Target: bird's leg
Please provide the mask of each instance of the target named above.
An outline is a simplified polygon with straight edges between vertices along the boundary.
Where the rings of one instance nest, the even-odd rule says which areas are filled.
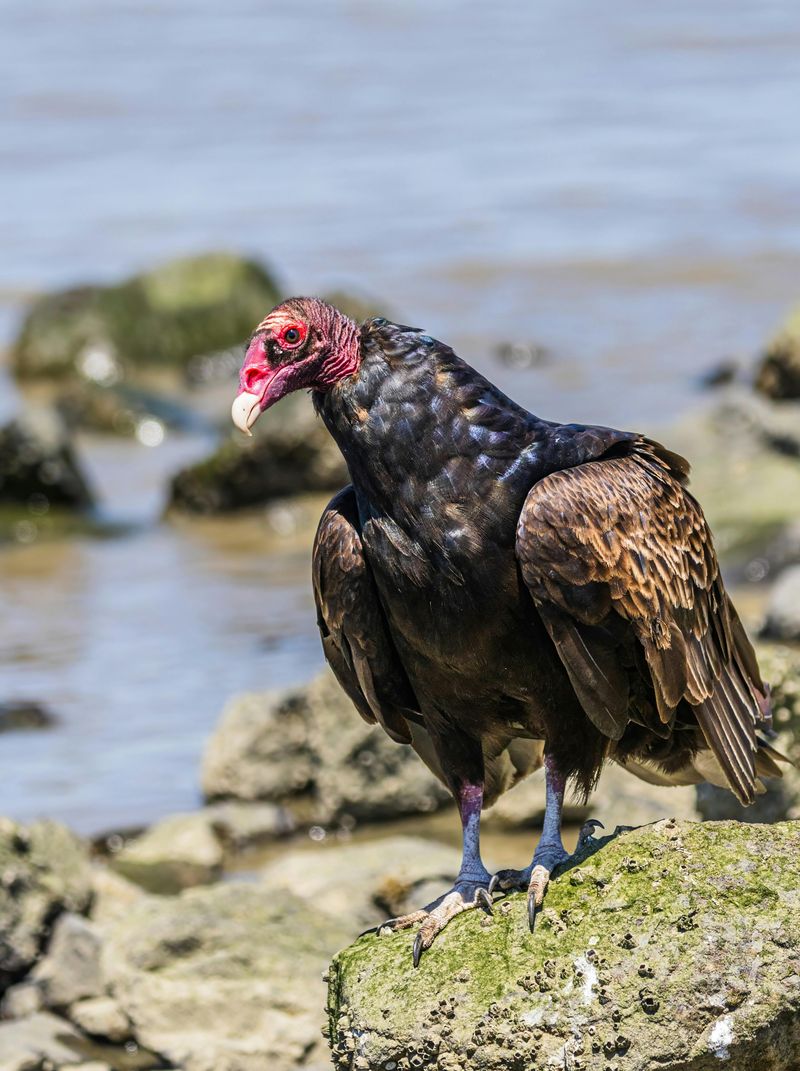
[[[546,754],[544,762],[545,768],[546,804],[542,835],[536,848],[531,864],[522,871],[508,870],[500,871],[493,877],[489,892],[499,889],[526,888],[528,893],[528,917],[531,930],[533,930],[537,913],[542,903],[551,874],[555,867],[569,859],[570,855],[564,847],[561,835],[561,820],[566,780],[559,770],[552,756]],[[595,826],[602,824],[591,819],[581,831],[579,846],[590,836]]]
[[[406,915],[386,921],[380,929],[388,928],[393,931],[407,928],[420,923],[413,947],[414,966],[418,965],[422,952],[432,944],[435,938],[456,915],[480,905],[491,914],[492,906],[488,888],[491,877],[483,863],[480,854],[480,820],[483,797],[483,785],[464,784],[457,791],[456,796],[462,824],[462,859],[460,869],[452,889],[424,908]]]

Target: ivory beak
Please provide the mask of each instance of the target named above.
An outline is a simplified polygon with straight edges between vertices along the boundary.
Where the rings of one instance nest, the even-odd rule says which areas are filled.
[[[251,428],[261,414],[261,396],[246,392],[241,392],[235,399],[232,406],[231,414],[234,425],[247,436],[252,436]]]

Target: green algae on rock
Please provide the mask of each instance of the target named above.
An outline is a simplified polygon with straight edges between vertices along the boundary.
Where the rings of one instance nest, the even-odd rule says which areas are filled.
[[[120,373],[127,366],[153,366],[184,367],[192,357],[242,343],[271,306],[279,300],[278,286],[261,264],[232,254],[213,253],[175,260],[113,286],[88,286],[46,295],[34,301],[11,352],[13,369],[21,378],[68,376],[77,372],[85,378],[101,380]]]
[[[722,823],[696,824],[669,820],[600,840],[552,882],[534,935],[528,931],[524,894],[514,894],[496,903],[493,919],[476,910],[456,918],[413,970],[410,932],[361,938],[334,959],[329,976],[329,1029],[335,1067],[384,1071],[428,1068],[443,1071],[515,1071],[551,1067],[590,1071],[701,1071],[722,1066],[734,1071],[790,1071],[797,1067],[800,1034],[800,824],[784,823],[770,827]]]

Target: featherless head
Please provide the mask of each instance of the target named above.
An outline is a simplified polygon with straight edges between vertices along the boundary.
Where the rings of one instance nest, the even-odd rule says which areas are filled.
[[[343,379],[357,372],[360,361],[358,325],[333,306],[316,298],[292,298],[275,307],[257,327],[248,344],[239,382],[239,391],[233,404],[232,417],[235,425],[247,434],[261,413],[290,392],[303,388],[326,391]]]

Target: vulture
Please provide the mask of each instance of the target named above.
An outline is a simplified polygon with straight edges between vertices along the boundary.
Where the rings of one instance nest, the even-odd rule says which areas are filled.
[[[553,869],[569,859],[560,835],[562,804],[567,784],[586,799],[608,759],[653,785],[688,785],[706,781],[730,789],[743,804],[751,804],[764,776],[780,776],[783,757],[764,739],[771,726],[770,699],[750,643],[724,586],[708,525],[687,484],[689,465],[683,458],[641,434],[604,427],[548,422],[518,405],[439,340],[381,317],[358,324],[331,305],[315,298],[294,298],[280,304],[258,325],[247,347],[231,417],[246,434],[261,413],[288,393],[304,387],[346,461],[351,482],[333,498],[322,514],[313,548],[313,586],[325,658],[358,712],[400,744],[410,745],[455,797],[463,829],[463,862],[451,892],[419,911],[387,922],[392,930],[415,926],[414,964],[453,917],[479,905],[490,911],[494,890],[527,889],[531,929]],[[528,867],[490,875],[480,858],[480,811],[539,767],[545,770],[546,810],[541,838]]]

